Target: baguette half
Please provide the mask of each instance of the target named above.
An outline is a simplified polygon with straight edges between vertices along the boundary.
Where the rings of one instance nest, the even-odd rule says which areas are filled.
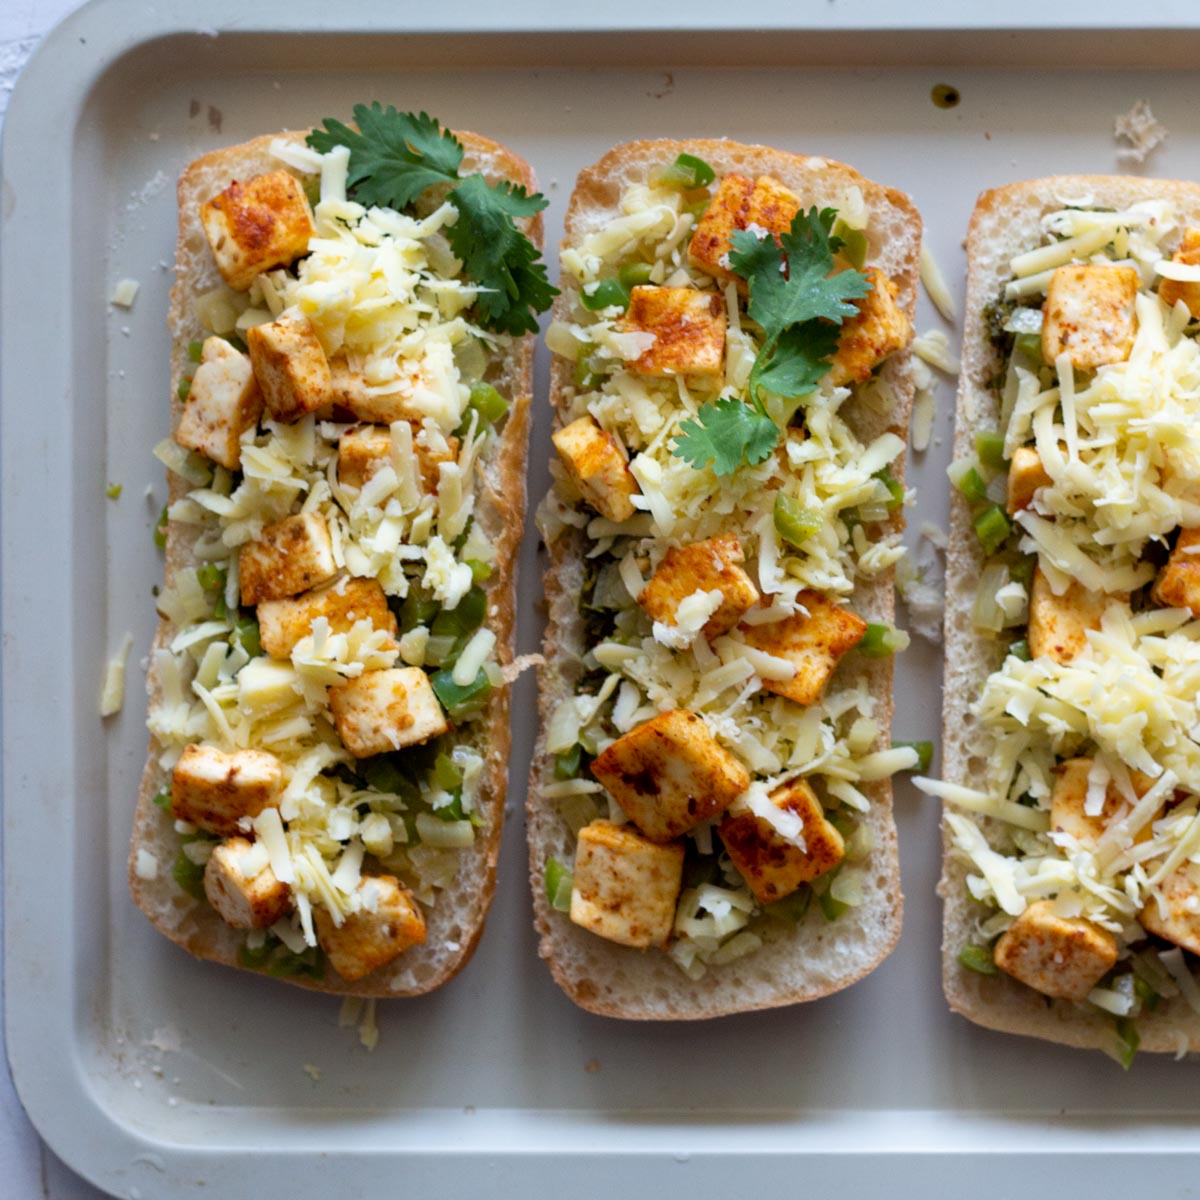
[[[478,802],[486,824],[470,848],[460,850],[456,875],[426,911],[427,940],[356,982],[347,982],[328,967],[322,979],[290,975],[285,981],[315,990],[365,997],[419,995],[441,986],[466,966],[480,938],[493,895],[503,819],[510,740],[508,686],[494,687],[470,742],[485,761]],[[496,658],[503,667],[512,662],[517,553],[525,511],[525,473],[532,379],[532,338],[518,337],[489,364],[487,377],[511,402],[502,430],[478,464],[475,517],[496,547],[494,570],[487,584],[487,625],[496,636]],[[165,749],[152,735],[135,816],[129,864],[130,887],[134,900],[159,931],[198,958],[236,967],[245,934],[226,925],[207,902],[191,898],[174,883],[170,869],[181,845],[171,815],[154,805],[154,797],[171,778],[159,763]],[[188,360],[188,343],[203,334],[193,310],[194,300],[222,282],[198,216],[200,204],[235,180],[285,168],[269,153],[274,134],[204,155],[186,168],[178,183],[179,230],[168,326],[172,341],[172,432],[177,428],[183,406],[176,393]],[[463,173],[479,171],[490,181],[508,180],[536,192],[531,166],[504,146],[473,133],[455,133],[465,148]],[[189,527],[169,522],[164,587],[183,566],[193,565]],[[147,683],[151,713],[163,700],[162,683],[152,667]],[[142,851],[151,854],[160,866],[156,878],[144,879],[137,866]],[[542,237],[540,214],[519,225],[540,250]],[[155,650],[170,644],[174,627],[163,617],[154,642]],[[185,483],[168,473],[171,501],[188,490]],[[305,132],[282,135],[299,144]]]
[[[872,801],[866,821],[875,845],[867,861],[863,903],[829,924],[815,906],[786,933],[749,954],[692,980],[664,953],[628,949],[593,935],[551,908],[544,883],[547,860],[571,861],[574,838],[544,790],[553,782],[554,759],[546,750],[546,728],[558,703],[576,691],[587,646],[578,603],[583,588],[585,538],[581,530],[549,531],[542,525],[550,561],[543,580],[550,613],[539,680],[542,729],[533,763],[527,806],[531,882],[540,950],[560,988],[579,1006],[605,1016],[653,1020],[698,1019],[813,1000],[846,987],[876,967],[896,944],[901,928],[902,903],[889,779],[863,786]],[[859,188],[870,218],[870,263],[884,269],[899,286],[898,305],[911,317],[915,307],[921,224],[909,197],[870,181],[842,163],[723,140],[641,141],[617,147],[580,174],[567,211],[564,250],[613,219],[621,194],[685,153],[705,160],[718,175],[772,176],[796,193],[805,208],[837,206],[850,188]],[[889,430],[905,439],[913,389],[906,351],[886,360],[880,374],[892,404],[885,412],[854,405],[848,420],[864,443]],[[851,599],[854,609],[871,620],[890,622],[894,611],[890,570],[861,587]],[[892,664],[890,659],[862,660],[882,730],[890,728]],[[560,428],[572,394],[572,364],[557,356],[552,365],[551,398],[555,427]],[[565,320],[575,301],[566,271],[554,315]],[[891,469],[902,478],[903,455]]]
[[[1159,199],[1171,201],[1182,224],[1200,225],[1200,185],[1173,181],[1101,176],[1059,176],[1017,183],[982,193],[972,214],[967,241],[968,280],[954,451],[956,461],[974,454],[976,433],[997,428],[1000,412],[992,381],[1006,366],[989,337],[986,311],[1012,277],[1011,258],[1043,244],[1042,217],[1069,206],[1122,210],[1138,202]],[[963,945],[974,940],[977,921],[984,910],[968,894],[966,881],[973,868],[954,849],[952,832],[943,815],[943,867],[938,892],[943,901],[942,971],[944,992],[952,1010],[981,1026],[1079,1047],[1113,1049],[1113,1018],[1089,1006],[1054,1001],[1006,974],[985,975],[967,968],[957,958]],[[973,529],[970,505],[956,492],[951,509],[946,583],[943,733],[943,777],[947,782],[976,787],[983,767],[981,728],[970,709],[988,676],[1004,662],[1007,642],[979,634],[972,622],[972,610],[985,558]],[[1200,1017],[1177,995],[1136,1018],[1140,1049],[1161,1052],[1200,1048]],[[981,821],[985,833],[995,828],[990,819]]]

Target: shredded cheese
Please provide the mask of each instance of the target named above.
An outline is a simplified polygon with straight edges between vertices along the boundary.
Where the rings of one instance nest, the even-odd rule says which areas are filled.
[[[128,657],[133,641],[132,634],[127,632],[124,636],[117,652],[106,664],[99,702],[99,713],[102,718],[114,715],[120,711],[123,705],[125,685],[125,676]]]

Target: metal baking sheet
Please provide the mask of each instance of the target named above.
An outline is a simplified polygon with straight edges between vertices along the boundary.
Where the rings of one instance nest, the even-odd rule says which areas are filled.
[[[354,101],[377,98],[500,138],[533,162],[548,198],[547,245],[555,246],[574,174],[616,142],[639,137],[718,134],[841,159],[912,194],[925,216],[929,244],[961,297],[965,222],[980,189],[1033,175],[1117,170],[1112,119],[1144,96],[1172,132],[1144,169],[1166,177],[1200,178],[1196,62],[1200,17],[1178,5],[1141,6],[1142,30],[1115,34],[1125,9],[1102,2],[1055,13],[1053,31],[1032,2],[947,30],[940,10],[877,3],[761,6],[752,14],[695,2],[679,15],[693,27],[677,31],[631,0],[544,16],[531,0],[490,7],[464,0],[450,17],[382,5],[209,1],[200,20],[179,0],[144,7],[98,0],[51,34],[17,88],[4,129],[0,299],[0,409],[7,1037],[15,1083],[31,1117],[59,1156],[98,1185],[125,1197],[239,1196],[259,1188],[296,1197],[373,1194],[387,1184],[423,1195],[514,1194],[528,1184],[585,1195],[619,1188],[629,1197],[786,1185],[861,1197],[969,1190],[979,1200],[1036,1193],[1067,1197],[1145,1183],[1149,1154],[1159,1195],[1193,1195],[1198,1157],[1195,1064],[1145,1057],[1127,1074],[1102,1057],[984,1032],[947,1013],[939,985],[936,810],[901,781],[896,797],[906,898],[905,931],[895,954],[861,985],[812,1005],[698,1025],[621,1024],[576,1011],[537,961],[530,921],[520,815],[531,740],[532,680],[518,683],[510,810],[496,904],[479,953],[458,980],[429,998],[380,1004],[380,1046],[370,1055],[337,1022],[338,1002],[191,960],[151,930],[126,896],[125,849],[145,742],[141,658],[150,639],[160,562],[149,537],[165,488],[149,449],[167,431],[168,347],[164,324],[174,233],[173,178],[194,155],[262,132],[347,114]],[[940,725],[940,652],[918,642],[898,666],[896,737],[933,736]],[[922,496],[911,521],[945,524],[952,385],[942,384],[935,445],[910,468]],[[105,724],[95,714],[103,661],[128,629],[135,639],[125,711]],[[521,557],[520,649],[538,646],[537,542],[530,528]],[[544,492],[549,446],[545,354],[539,355],[530,499]],[[113,282],[128,276],[142,285],[131,312],[107,305]],[[943,112],[929,98],[938,82],[959,88],[961,104]],[[946,327],[926,303],[917,330]]]

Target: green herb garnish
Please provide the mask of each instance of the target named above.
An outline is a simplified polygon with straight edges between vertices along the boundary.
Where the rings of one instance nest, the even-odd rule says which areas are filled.
[[[348,187],[356,202],[404,210],[430,187],[449,184],[448,198],[460,215],[445,231],[453,253],[462,261],[465,274],[481,288],[476,304],[483,325],[499,332],[518,334],[537,330],[536,314],[546,310],[558,291],[549,282],[537,249],[515,224],[515,219],[533,217],[547,206],[547,200],[507,181],[489,183],[481,174],[459,175],[464,152],[461,142],[427,113],[403,113],[376,103],[354,106],[356,130],[332,118],[308,135],[307,144],[323,154],[342,144],[350,150]]]
[[[711,465],[717,475],[731,474],[744,462],[753,466],[766,460],[779,440],[779,427],[766,410],[761,394],[764,390],[786,400],[811,395],[827,372],[838,344],[840,323],[859,312],[850,301],[866,296],[872,286],[866,275],[853,269],[832,274],[835,255],[843,241],[831,234],[836,211],[815,209],[797,214],[779,246],[770,234],[761,238],[746,230],[735,231],[731,236],[730,267],[748,281],[748,316],[762,328],[763,340],[750,374],[747,403],[727,397],[703,404],[695,418],[684,422],[672,452],[698,469]]]

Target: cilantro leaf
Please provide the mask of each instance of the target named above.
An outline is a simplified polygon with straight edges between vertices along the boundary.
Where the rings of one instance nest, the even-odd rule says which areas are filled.
[[[430,187],[449,185],[448,198],[458,210],[458,220],[445,231],[454,253],[463,263],[466,276],[481,288],[476,304],[481,323],[489,329],[514,334],[537,330],[536,314],[547,309],[558,290],[549,283],[539,252],[513,221],[535,215],[547,206],[547,200],[507,181],[489,184],[479,172],[461,178],[459,171],[465,151],[457,138],[426,113],[403,113],[376,103],[354,106],[355,129],[331,118],[307,136],[307,144],[323,154],[342,144],[350,150],[347,186],[356,202],[401,210],[411,205]]]
[[[829,370],[829,360],[838,348],[839,328],[831,323],[814,321],[788,328],[780,335],[774,356],[760,370],[757,383],[768,391],[783,398],[793,398],[810,394]]]
[[[864,297],[873,287],[865,274],[851,269],[832,274],[834,253],[843,243],[831,234],[836,211],[815,209],[796,214],[789,232],[782,235],[778,246],[771,236],[761,237],[742,229],[731,234],[730,266],[747,280],[749,292],[748,315],[763,328],[764,339],[750,376],[750,396],[758,404],[760,387],[766,386],[777,395],[792,398],[810,393],[828,369],[828,360],[836,350],[838,324],[858,313],[851,300]],[[833,336],[817,333],[821,322],[832,322]]]
[[[717,476],[732,474],[745,462],[752,466],[761,463],[771,454],[779,438],[779,427],[759,409],[734,398],[727,397],[704,403],[696,416],[681,423],[680,433],[671,451],[699,470],[710,465]]]
[[[457,180],[464,149],[450,131],[442,130],[438,122],[426,114],[399,113],[392,105],[385,109],[376,101],[371,105],[355,105],[354,112],[357,131],[332,118],[324,121],[325,131],[315,130],[306,139],[309,145],[321,153],[327,153],[339,144],[350,148],[348,184],[359,203],[404,209],[429,187]]]
[[[540,195],[529,196],[523,187],[504,182],[490,186],[481,175],[472,175],[463,180],[449,197],[461,215],[446,231],[452,250],[463,263],[468,276],[491,290],[479,293],[477,303],[484,324],[511,334],[537,331],[536,313],[548,308],[556,292],[547,279],[545,266],[531,242],[516,227],[513,218],[534,216],[548,205]]]

